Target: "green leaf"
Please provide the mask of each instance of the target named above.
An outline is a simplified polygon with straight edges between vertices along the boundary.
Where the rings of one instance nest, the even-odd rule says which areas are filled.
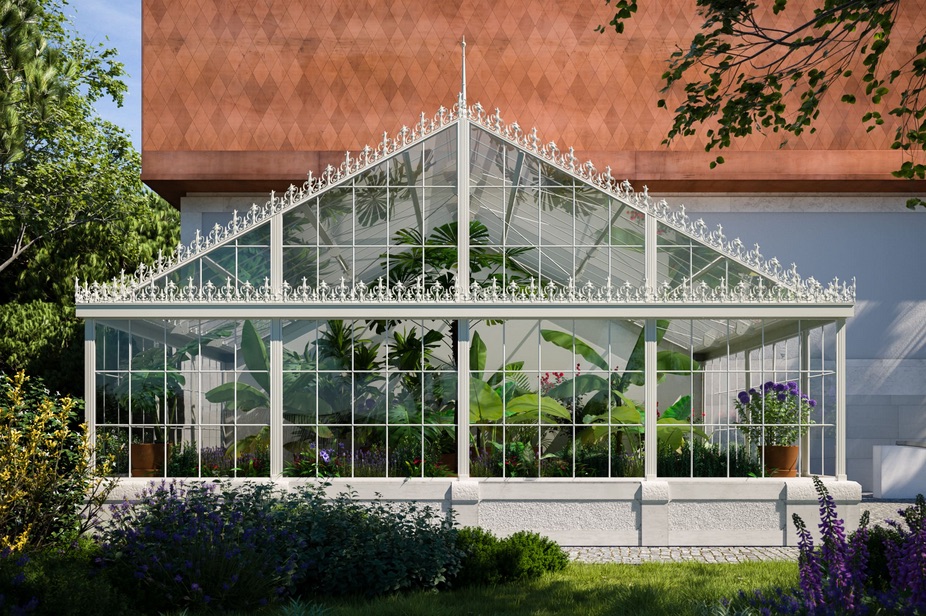
[[[582,341],[568,333],[556,330],[541,330],[541,334],[544,340],[569,351],[578,354],[594,365],[604,370],[608,370],[609,368],[606,361],[591,347]]]
[[[268,408],[270,403],[267,395],[249,384],[241,382],[233,382],[220,385],[205,393],[205,397],[209,402],[222,404],[235,405],[236,410],[246,411],[258,408]]]
[[[470,423],[489,423],[501,421],[503,414],[503,404],[501,399],[497,393],[483,380],[476,378],[470,378]]]
[[[692,359],[689,355],[674,351],[665,350],[657,352],[657,370],[660,372],[689,372],[698,370],[701,366],[698,362]]]
[[[661,419],[667,419],[682,420],[686,421],[690,420],[691,414],[691,395],[686,395],[678,398],[663,414]]]
[[[245,364],[255,380],[266,392],[270,393],[269,358],[266,346],[258,334],[251,320],[246,320],[243,325],[242,330],[241,349]]]
[[[554,399],[534,393],[520,395],[508,402],[506,406],[506,411],[508,415],[508,421],[512,423],[525,423],[525,419],[528,423],[537,422],[537,414],[539,409],[543,423],[548,423],[555,418],[567,420],[571,420],[571,415],[568,409]]]
[[[581,374],[572,379],[567,380],[552,388],[547,393],[548,396],[561,399],[566,398],[580,397],[595,391],[607,391],[610,386],[608,380],[598,375],[590,374]]]
[[[485,367],[487,348],[478,332],[474,332],[470,347],[470,369],[476,378],[482,379]]]

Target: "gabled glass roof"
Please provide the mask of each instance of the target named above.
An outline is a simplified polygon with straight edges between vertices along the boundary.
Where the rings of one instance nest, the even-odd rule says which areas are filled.
[[[609,169],[599,173],[590,162],[580,165],[571,150],[562,153],[554,143],[542,144],[535,131],[525,134],[517,124],[505,125],[498,114],[488,115],[480,105],[444,110],[372,148],[347,157],[341,167],[276,197],[204,236],[154,266],[106,284],[77,284],[77,304],[278,302],[415,301],[550,301],[657,304],[662,302],[783,303],[852,304],[855,285],[835,282],[824,286],[753,251],[667,206],[614,180]],[[469,251],[469,280],[457,280],[459,248]],[[458,231],[458,221],[467,220],[469,247],[465,248]],[[463,183],[467,199],[459,199]]]

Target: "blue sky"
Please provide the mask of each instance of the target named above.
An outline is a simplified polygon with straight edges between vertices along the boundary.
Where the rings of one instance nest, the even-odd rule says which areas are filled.
[[[125,81],[128,87],[123,105],[120,109],[109,99],[97,102],[97,112],[104,118],[123,128],[129,133],[136,148],[140,150],[141,126],[141,0],[69,0],[64,8],[65,13],[71,18],[78,34],[90,43],[103,43],[109,47],[115,47],[128,75]]]

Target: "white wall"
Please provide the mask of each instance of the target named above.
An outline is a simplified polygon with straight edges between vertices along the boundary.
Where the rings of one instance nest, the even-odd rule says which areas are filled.
[[[911,211],[905,208],[906,195],[706,196],[663,195],[670,204],[684,203],[691,218],[703,218],[711,228],[720,222],[727,237],[740,237],[748,247],[757,242],[765,258],[777,257],[786,267],[795,262],[802,277],[812,276],[825,283],[838,276],[841,281],[855,277],[857,282],[856,316],[847,324],[847,471],[849,479],[860,482],[865,492],[873,490],[872,447],[895,444],[899,439],[926,439],[926,276],[922,270],[926,255],[926,210]]]

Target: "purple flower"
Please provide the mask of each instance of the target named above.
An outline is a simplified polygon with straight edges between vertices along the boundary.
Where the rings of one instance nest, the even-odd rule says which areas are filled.
[[[778,383],[774,384],[774,390],[777,392],[784,392],[787,388],[785,384],[781,383]]]
[[[322,460],[327,464],[330,460],[330,455],[328,451],[329,450],[322,449],[318,452]]]
[[[767,392],[768,391],[775,387],[775,383],[771,381],[767,381],[763,386],[763,390]]]
[[[814,408],[817,404],[816,400],[812,399],[809,399],[807,402],[808,406],[812,408]]]
[[[758,396],[759,394],[759,392],[754,388],[750,388],[748,392],[750,396]]]
[[[779,392],[776,396],[779,402],[785,402],[787,399],[787,394],[783,392]]]
[[[743,404],[748,404],[750,400],[750,396],[747,392],[743,391],[739,392],[738,397],[739,401]]]

